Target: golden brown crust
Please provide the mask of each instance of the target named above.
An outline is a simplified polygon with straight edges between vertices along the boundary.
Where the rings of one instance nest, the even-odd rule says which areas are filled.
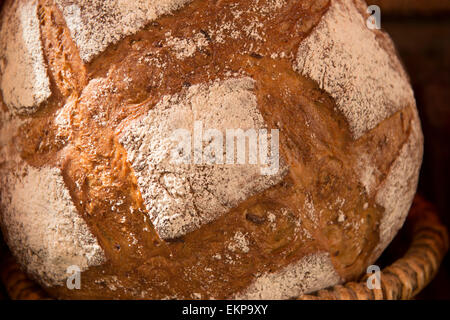
[[[250,4],[246,1],[194,1],[173,15],[165,16],[151,23],[141,31],[114,44],[87,64],[83,64],[60,11],[52,0],[40,0],[39,9],[44,55],[49,67],[52,96],[23,129],[19,136],[21,156],[29,165],[37,167],[48,165],[61,168],[64,180],[76,207],[105,252],[107,262],[83,272],[83,290],[69,290],[64,286],[45,288],[48,293],[57,298],[192,298],[192,293],[199,293],[204,298],[229,298],[248,287],[258,274],[277,271],[309,254],[329,252],[335,268],[343,280],[351,280],[359,276],[369,262],[371,253],[379,241],[379,224],[384,209],[376,204],[374,196],[366,193],[357,171],[360,154],[371,154],[374,166],[378,168],[375,185],[382,182],[409,136],[415,113],[412,105],[398,112],[356,141],[352,137],[345,118],[337,110],[334,100],[313,81],[295,72],[291,65],[301,42],[319,22],[329,5],[328,1],[291,1],[268,17],[256,11],[248,12]],[[146,217],[146,209],[125,150],[118,140],[118,136],[131,121],[145,115],[163,96],[178,93],[191,86],[227,78],[230,72],[249,76],[257,82],[254,89],[259,109],[268,127],[280,129],[281,154],[289,165],[289,173],[280,184],[246,200],[237,207],[210,224],[173,241],[161,241]],[[265,38],[228,39],[225,43],[216,42],[207,31],[219,16],[223,19],[218,25],[233,21],[230,6],[232,2],[244,12],[236,28],[241,29],[256,17],[261,24],[260,32]],[[188,38],[200,30],[210,44],[184,60],[178,59],[172,50],[163,44],[169,32],[173,37]],[[231,255],[226,248],[236,232],[248,235],[251,250],[247,254]],[[71,125],[62,131],[53,121],[62,112]],[[317,216],[312,218],[304,204],[313,202]],[[140,63],[143,58],[165,61],[163,65]],[[276,228],[271,225],[268,215],[271,211],[277,215]],[[285,58],[273,58],[272,53],[285,52]],[[302,221],[302,233],[296,229],[296,221]],[[339,220],[342,213],[345,217],[345,225]]]
[[[444,257],[448,250],[449,241],[448,236],[448,231],[439,220],[436,209],[421,196],[416,196],[406,225],[413,238],[409,249],[404,256],[393,264],[385,268],[380,275],[380,288],[369,289],[367,283],[369,277],[374,275],[370,274],[363,277],[359,283],[352,282],[348,283],[343,286],[337,286],[325,290],[321,290],[311,295],[305,295],[300,297],[301,300],[406,300],[414,298],[435,276]]]

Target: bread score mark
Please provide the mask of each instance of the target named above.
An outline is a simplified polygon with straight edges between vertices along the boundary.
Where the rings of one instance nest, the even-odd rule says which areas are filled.
[[[103,51],[111,44],[115,44],[126,36],[134,34],[150,22],[155,20],[161,16],[172,12],[180,8],[193,0],[110,0],[106,1],[100,0],[54,0],[62,12],[72,36],[79,49],[80,55],[84,62],[89,62],[96,56]]]
[[[400,62],[397,57],[390,38],[381,31],[373,31],[367,28],[365,19],[356,6],[355,1],[332,0],[330,7],[319,23],[310,34],[300,45],[294,65],[294,69],[317,82],[321,88],[331,95],[335,99],[338,109],[347,119],[353,138],[358,139],[368,131],[374,128],[381,122],[407,106],[415,106],[415,101],[412,89]],[[362,2],[357,0],[358,5],[363,6]]]
[[[173,139],[173,133],[181,129],[190,132],[193,137],[196,133],[196,125],[200,122],[207,128],[213,128],[215,133],[220,133],[225,137],[227,129],[239,129],[243,131],[266,129],[263,119],[257,107],[256,95],[252,92],[254,81],[250,78],[244,77],[191,86],[184,92],[170,96],[165,96],[145,117],[130,124],[120,135],[120,142],[128,152],[128,160],[134,170],[142,196],[152,222],[160,237],[164,239],[177,238],[195,230],[201,226],[214,220],[250,197],[263,191],[281,182],[288,170],[282,159],[277,159],[279,164],[278,170],[265,175],[266,165],[261,162],[251,163],[228,162],[210,164],[200,161],[173,162],[172,152],[177,149],[179,142]],[[199,149],[204,149],[199,153],[205,155],[204,150],[210,150],[216,139],[193,139],[194,159]],[[230,156],[227,149],[226,155],[214,154],[224,159]],[[201,141],[201,145],[197,147],[196,142]],[[247,154],[251,159],[251,149]],[[238,147],[235,156],[240,152]]]
[[[381,254],[392,240],[403,225],[407,216],[417,189],[419,175],[423,154],[423,136],[417,112],[416,112],[411,124],[411,132],[406,142],[401,149],[397,158],[392,165],[386,178],[380,186],[376,195],[376,202],[380,205],[385,208],[380,225],[380,241],[374,251],[372,261],[375,261]]]

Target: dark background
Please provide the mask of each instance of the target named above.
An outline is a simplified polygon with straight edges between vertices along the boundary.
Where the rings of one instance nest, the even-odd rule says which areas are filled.
[[[400,56],[411,78],[422,123],[425,140],[425,148],[424,159],[419,182],[419,193],[423,195],[436,206],[443,221],[450,231],[450,1],[446,0],[432,1],[434,0],[406,1],[381,0],[371,2],[380,4],[382,16],[382,27],[390,34],[396,45]],[[447,254],[439,273],[434,280],[417,298],[422,299],[450,299],[450,255]],[[385,257],[399,252],[400,239],[396,239],[385,254]]]
[[[419,185],[419,192],[436,205],[443,221],[450,230],[450,0],[368,0],[368,4],[377,4],[381,7],[382,26],[392,37],[397,47],[398,51],[411,78],[422,123],[425,140],[425,152]],[[450,255],[447,254],[439,273],[434,280],[416,299],[450,299]],[[382,261],[394,261],[406,248],[404,235],[400,234],[383,254]],[[0,299],[8,296],[0,283]],[[5,246],[0,242],[0,259]]]

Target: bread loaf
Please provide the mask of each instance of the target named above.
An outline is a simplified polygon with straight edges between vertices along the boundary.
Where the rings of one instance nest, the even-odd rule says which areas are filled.
[[[5,0],[0,17],[0,81],[1,97],[0,154],[1,228],[9,248],[27,273],[55,298],[68,299],[126,298],[131,299],[286,299],[358,278],[380,255],[403,224],[416,189],[422,157],[423,138],[411,86],[388,34],[368,28],[365,2],[358,0],[154,0]],[[81,272],[80,290],[66,285],[74,267]]]

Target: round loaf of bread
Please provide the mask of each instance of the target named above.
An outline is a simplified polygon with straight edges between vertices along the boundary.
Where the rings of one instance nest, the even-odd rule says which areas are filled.
[[[422,156],[423,138],[411,85],[388,35],[372,26],[365,2],[356,0],[19,0],[5,0],[0,17],[0,160],[1,226],[7,244],[24,270],[54,298],[201,299],[287,299],[360,277],[388,245],[403,224],[415,193]]]

